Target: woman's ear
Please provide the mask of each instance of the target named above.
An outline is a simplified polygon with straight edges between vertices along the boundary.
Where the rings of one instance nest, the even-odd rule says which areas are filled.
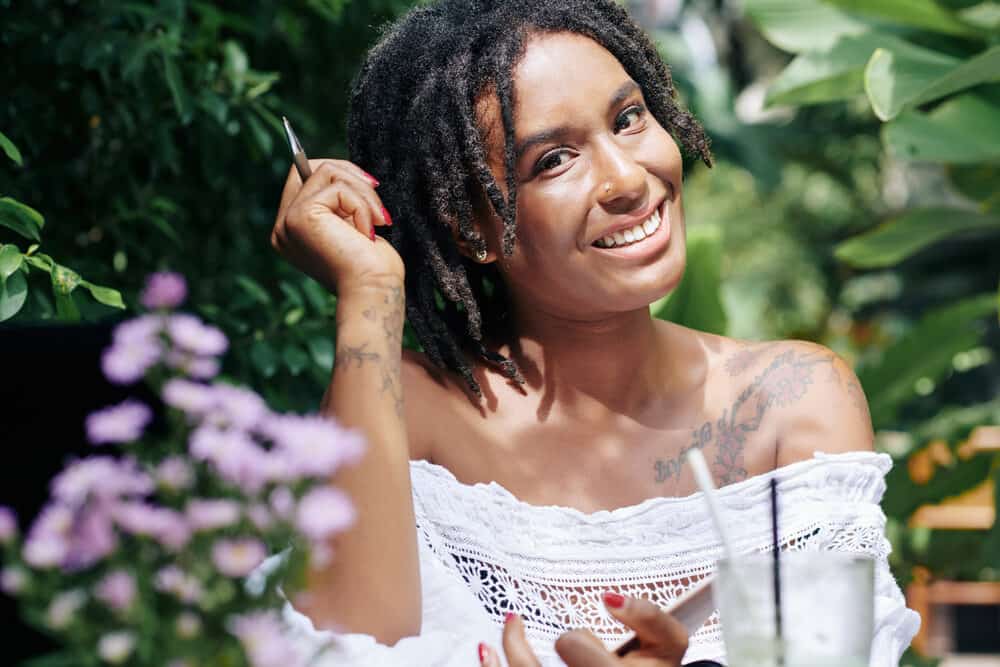
[[[473,185],[467,185],[467,190],[471,195],[471,200],[473,217],[471,226],[473,231],[473,235],[462,235],[456,220],[450,223],[453,236],[460,253],[477,263],[484,264],[494,262],[498,257],[495,249],[500,238],[496,233],[502,226],[480,185],[477,183]]]

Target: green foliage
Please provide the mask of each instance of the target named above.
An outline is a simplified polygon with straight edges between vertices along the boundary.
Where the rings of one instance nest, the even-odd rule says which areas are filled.
[[[946,441],[954,452],[975,426],[1000,423],[995,374],[990,372],[997,347],[996,253],[976,249],[995,248],[1000,240],[997,167],[1000,157],[1000,50],[997,31],[1000,16],[990,4],[925,0],[747,0],[747,10],[773,45],[796,55],[775,80],[768,97],[769,103],[806,105],[841,101],[856,107],[863,104],[881,124],[879,131],[886,166],[929,187],[913,190],[895,204],[887,221],[839,243],[835,257],[857,270],[880,268],[882,279],[898,286],[874,300],[882,302],[877,312],[867,302],[854,306],[869,309],[870,329],[882,332],[863,352],[858,372],[870,401],[876,428],[907,432],[905,446],[888,449],[903,464],[931,441]],[[957,456],[928,481],[912,479],[906,465],[897,465],[888,479],[884,508],[899,527],[920,505],[954,496],[997,474],[994,456],[981,455],[968,458]],[[896,566],[919,562],[942,574],[978,578],[996,562],[996,554],[973,558],[958,536],[932,536],[924,530],[898,529]],[[804,4],[835,17],[835,36],[812,44],[790,43],[781,30],[802,11]],[[990,541],[1000,545],[1000,529],[994,527]],[[949,258],[946,262],[934,260],[935,253]]]
[[[33,0],[4,7],[4,54],[0,69],[5,85],[0,144],[9,155],[20,144],[23,169],[0,165],[2,189],[20,202],[30,202],[46,215],[45,253],[35,253],[18,270],[46,273],[55,291],[32,290],[25,301],[17,283],[7,289],[5,305],[21,299],[16,321],[43,321],[78,314],[82,320],[101,320],[111,313],[103,304],[133,306],[144,277],[155,270],[174,269],[187,276],[198,313],[223,328],[233,344],[223,372],[262,391],[275,408],[305,410],[316,407],[332,368],[333,297],[275,255],[267,240],[290,161],[278,116],[290,117],[313,156],[343,157],[348,84],[380,26],[413,4],[410,0],[300,0],[285,3],[168,1],[147,3],[112,0],[73,4]],[[31,235],[31,211],[0,204],[0,221],[12,221]],[[74,274],[64,272],[52,257],[68,257]],[[73,274],[87,277],[68,295],[61,287],[73,284]],[[99,285],[122,286],[121,298]],[[99,304],[75,297],[87,290]],[[10,226],[0,228],[0,243],[16,242],[3,236]]]

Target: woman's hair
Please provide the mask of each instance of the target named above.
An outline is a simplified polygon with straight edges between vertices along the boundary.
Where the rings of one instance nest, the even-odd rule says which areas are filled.
[[[389,28],[367,56],[352,86],[348,127],[350,158],[381,180],[379,195],[398,223],[387,229],[387,236],[406,264],[406,316],[423,350],[437,366],[460,373],[475,395],[482,395],[465,351],[499,367],[507,378],[523,383],[514,361],[487,348],[482,331],[496,332],[505,326],[509,307],[507,291],[494,265],[477,263],[461,255],[452,228],[473,252],[486,249],[486,242],[473,226],[474,208],[485,199],[503,223],[503,254],[513,253],[516,229],[513,71],[524,51],[527,38],[534,33],[572,32],[591,38],[613,54],[642,89],[650,112],[685,148],[711,165],[709,142],[698,122],[677,104],[670,74],[647,35],[614,0],[443,0],[415,9]],[[484,93],[494,94],[499,102],[506,180],[506,196],[487,164],[488,134],[498,128],[481,128],[476,103]]]

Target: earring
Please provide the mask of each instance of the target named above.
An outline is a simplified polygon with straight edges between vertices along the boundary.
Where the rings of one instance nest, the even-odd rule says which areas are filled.
[[[606,182],[604,186],[604,191],[605,195],[610,194],[612,190],[612,185],[610,182]]]
[[[476,261],[482,263],[487,259],[487,251],[485,248],[481,248],[475,252],[475,257]]]

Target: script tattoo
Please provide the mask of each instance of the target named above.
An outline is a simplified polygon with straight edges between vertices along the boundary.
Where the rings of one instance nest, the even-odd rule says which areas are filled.
[[[719,484],[724,485],[746,479],[748,473],[744,467],[744,452],[749,435],[759,429],[766,413],[773,406],[788,406],[800,400],[813,382],[813,370],[818,365],[831,364],[835,357],[823,354],[803,353],[788,350],[778,355],[738,396],[730,407],[724,410],[718,419],[710,420],[693,430],[690,444],[682,448],[676,457],[668,459],[657,459],[654,464],[657,483],[663,483],[679,479],[687,453],[694,449],[705,450],[714,445],[714,457],[709,457],[713,475]],[[746,369],[754,359],[746,360],[747,350],[738,353],[729,361],[739,360],[732,365],[726,364],[726,371],[734,375]],[[754,358],[759,358],[760,351],[755,351]]]
[[[356,368],[361,368],[365,362],[378,362],[381,358],[378,353],[366,351],[367,342],[359,346],[342,345],[337,351],[335,357],[335,368],[347,368],[354,364]]]

